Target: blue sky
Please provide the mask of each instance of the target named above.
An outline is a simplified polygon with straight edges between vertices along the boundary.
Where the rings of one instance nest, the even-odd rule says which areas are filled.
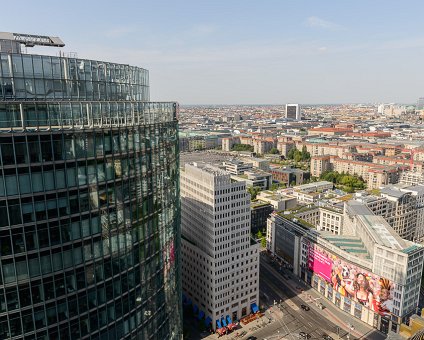
[[[243,104],[258,103],[281,104],[288,102],[311,103],[390,102],[412,103],[424,95],[424,1],[374,0],[291,0],[225,0],[135,1],[125,0],[83,1],[18,0],[1,3],[2,17],[0,30],[12,32],[57,35],[65,42],[64,52],[77,52],[79,57],[105,60],[135,65],[150,69],[151,100],[175,100],[182,104]],[[48,48],[36,48],[37,53],[58,53]]]

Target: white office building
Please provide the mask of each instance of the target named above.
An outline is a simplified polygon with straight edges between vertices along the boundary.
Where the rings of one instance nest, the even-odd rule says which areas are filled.
[[[285,118],[293,120],[297,120],[297,121],[301,120],[301,108],[299,104],[286,104]]]
[[[223,327],[231,320],[239,319],[251,313],[257,311],[259,303],[259,244],[251,244],[250,231],[250,196],[246,190],[246,184],[242,182],[232,182],[229,173],[221,169],[204,163],[185,164],[185,168],[181,170],[181,214],[182,236],[182,284],[184,296],[193,304],[193,310],[199,310],[200,315],[204,314],[206,324],[211,324],[214,329]]]

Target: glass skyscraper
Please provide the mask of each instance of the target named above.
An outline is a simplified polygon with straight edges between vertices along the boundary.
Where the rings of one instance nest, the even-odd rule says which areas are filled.
[[[21,53],[20,44],[63,46],[54,44],[58,38],[0,33],[0,309],[0,339],[180,339],[182,335],[180,264],[179,155],[178,146],[177,103],[149,103],[148,71],[137,67],[100,61],[80,59],[74,56],[47,56]]]

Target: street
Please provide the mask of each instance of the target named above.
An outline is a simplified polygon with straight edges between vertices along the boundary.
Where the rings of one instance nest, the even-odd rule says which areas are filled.
[[[261,257],[260,279],[261,303],[266,308],[271,306],[271,313],[267,311],[266,316],[270,317],[274,320],[270,324],[254,332],[253,335],[258,339],[297,339],[301,338],[299,334],[302,332],[309,334],[311,339],[323,339],[324,334],[331,335],[334,339],[338,338],[337,332],[339,331],[340,339],[363,339],[376,340],[385,339],[384,335],[353,318],[329,303],[328,301],[324,301],[327,308],[324,310],[319,310],[315,305],[315,301],[321,299],[313,289],[300,284],[305,290],[304,294],[294,289],[293,284],[296,286],[301,283],[294,283],[292,279],[288,280],[271,265],[268,258],[262,252]],[[325,311],[332,308],[335,315],[346,322],[335,323],[327,317],[331,311]],[[311,309],[307,311],[300,308],[302,304],[307,305]],[[350,332],[348,324],[355,325]],[[315,296],[311,299],[312,293]]]

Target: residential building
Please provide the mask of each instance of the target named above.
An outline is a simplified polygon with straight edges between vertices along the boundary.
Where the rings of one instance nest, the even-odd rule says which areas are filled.
[[[367,183],[368,189],[378,188],[385,184],[392,184],[397,183],[399,179],[399,175],[402,168],[397,166],[391,165],[385,165],[373,163],[357,161],[335,158],[332,163],[333,163],[333,170],[341,173],[343,172],[352,175],[356,175],[360,177]]]
[[[232,149],[235,144],[240,144],[240,138],[238,137],[227,137],[222,139],[222,150],[224,151],[228,151],[228,152],[232,150]]]
[[[253,143],[254,151],[256,154],[263,155],[266,153],[268,153],[272,148],[276,147],[276,141],[272,138],[266,138],[261,139],[257,138],[258,139],[253,139]]]
[[[311,176],[315,177],[319,177],[325,172],[331,170],[332,166],[331,161],[331,157],[329,156],[312,156],[311,159],[310,164]]]
[[[279,140],[277,144],[277,148],[280,154],[281,155],[285,158],[287,158],[290,150],[295,148],[295,142],[291,141],[287,141],[287,142]]]
[[[181,215],[182,237],[182,281],[184,294],[200,311],[204,313],[208,324],[214,328],[221,328],[221,323],[228,319],[237,320],[256,310],[259,303],[259,244],[252,244],[250,236],[251,213],[250,206],[250,196],[247,192],[245,182],[232,182],[229,172],[205,163],[186,163],[184,168],[181,172]]]
[[[0,220],[1,280],[0,339],[89,339],[181,339],[182,321],[180,274],[180,232],[177,103],[149,103],[148,71],[135,66],[63,56],[26,54],[21,48],[21,43],[29,47],[39,45],[60,47],[64,45],[58,37],[10,33],[0,33]]]
[[[420,184],[424,184],[424,173],[422,172],[407,171],[403,171],[400,175],[399,183],[405,184],[411,186]]]

